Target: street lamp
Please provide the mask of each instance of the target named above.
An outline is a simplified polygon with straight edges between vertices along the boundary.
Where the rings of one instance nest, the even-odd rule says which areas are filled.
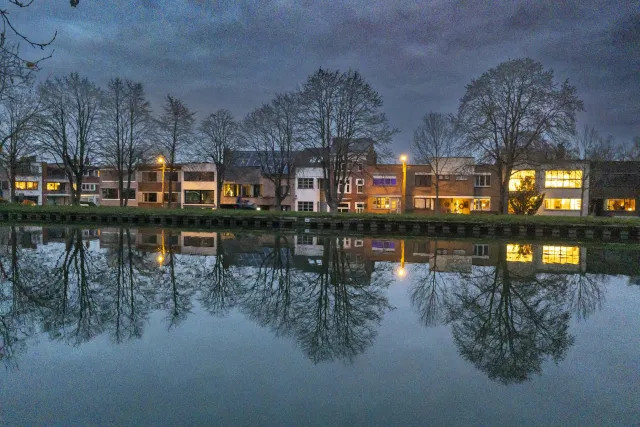
[[[399,278],[403,278],[406,276],[405,263],[405,241],[401,239],[401,252],[400,267],[396,270],[396,274],[397,274]]]
[[[164,157],[163,156],[159,156],[156,161],[162,165],[162,169],[161,182],[162,182],[161,187],[161,206],[164,206],[164,190],[165,170],[166,162]]]
[[[403,154],[403,155],[400,156],[400,160],[402,163],[402,175],[403,173],[402,182],[402,195],[401,208],[402,214],[406,212],[405,206],[406,200],[406,168],[407,156]]]

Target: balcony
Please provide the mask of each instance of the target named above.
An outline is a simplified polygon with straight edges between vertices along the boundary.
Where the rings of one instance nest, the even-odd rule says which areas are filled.
[[[140,181],[138,184],[138,192],[162,192],[163,188],[163,184],[161,182]],[[172,185],[172,192],[181,192],[181,183],[175,181]],[[169,183],[165,181],[164,186],[164,192],[169,192]]]

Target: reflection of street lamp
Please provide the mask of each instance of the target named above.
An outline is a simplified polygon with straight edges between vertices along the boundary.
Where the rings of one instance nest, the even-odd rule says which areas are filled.
[[[157,260],[160,266],[163,266],[165,258],[164,256],[166,252],[165,245],[164,229],[161,232],[161,253],[157,256]]]
[[[396,275],[397,273],[398,277],[403,278],[406,276],[405,263],[405,244],[404,240],[401,240],[401,253],[400,266],[396,271]]]
[[[161,188],[161,206],[164,206],[164,190],[165,170],[166,162],[164,157],[160,155],[156,161],[162,165],[162,170],[161,183],[162,181]]]
[[[403,155],[399,156],[402,163],[402,175],[403,173],[402,182],[402,195],[401,208],[402,214],[406,212],[405,206],[406,200],[406,166],[407,156],[403,154]]]

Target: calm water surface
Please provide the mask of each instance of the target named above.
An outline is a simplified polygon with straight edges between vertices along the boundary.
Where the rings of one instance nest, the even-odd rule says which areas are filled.
[[[0,425],[225,425],[269,426],[362,425],[640,425],[640,248],[609,246],[592,247],[514,242],[379,239],[331,236],[184,232],[154,229],[89,229],[30,227],[1,227],[0,240]]]

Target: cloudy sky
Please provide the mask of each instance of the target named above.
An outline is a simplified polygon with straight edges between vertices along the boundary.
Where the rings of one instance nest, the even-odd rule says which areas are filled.
[[[77,71],[104,85],[110,77],[119,76],[143,81],[156,110],[167,92],[182,98],[200,117],[225,107],[241,118],[253,108],[269,100],[274,93],[293,89],[318,67],[359,70],[382,95],[391,124],[401,130],[394,142],[398,150],[405,150],[422,115],[428,111],[455,112],[469,80],[508,58],[531,57],[554,69],[558,79],[570,79],[585,102],[586,112],[580,115],[580,125],[588,123],[621,141],[640,134],[640,8],[637,1],[626,0],[460,1],[346,0],[257,0],[237,2],[230,0],[82,0],[76,9],[69,7],[69,0],[36,0],[30,8],[13,11],[14,22],[35,38],[45,39],[57,31],[54,56],[43,65],[40,78]]]

